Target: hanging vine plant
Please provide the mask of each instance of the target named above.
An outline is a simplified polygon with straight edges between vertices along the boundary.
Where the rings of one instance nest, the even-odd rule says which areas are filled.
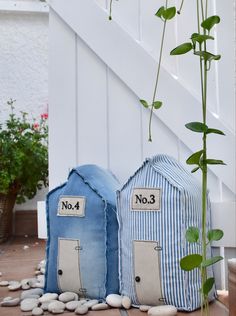
[[[201,294],[201,306],[202,314],[209,316],[209,302],[208,298],[210,291],[214,288],[215,281],[213,277],[208,277],[206,269],[223,259],[221,256],[207,257],[207,247],[210,246],[211,242],[220,240],[223,236],[223,231],[219,229],[207,230],[207,199],[208,165],[226,165],[222,160],[208,157],[207,150],[207,139],[210,134],[215,134],[221,136],[225,135],[223,131],[207,125],[207,100],[208,74],[211,69],[212,63],[220,60],[221,56],[208,51],[207,46],[208,41],[215,41],[212,35],[212,31],[216,25],[220,23],[220,17],[217,15],[208,16],[208,0],[196,0],[197,32],[190,35],[190,41],[181,44],[171,51],[169,55],[183,55],[192,52],[195,57],[199,59],[200,73],[201,99],[202,113],[202,121],[189,122],[185,125],[187,129],[202,136],[202,148],[190,156],[185,162],[194,167],[192,173],[196,172],[200,170],[202,174],[202,220],[201,231],[196,227],[189,227],[186,232],[186,240],[190,243],[198,243],[201,249],[201,253],[191,254],[181,259],[180,264],[182,270],[188,272],[194,269],[199,269],[201,276],[201,288],[199,289]],[[160,7],[154,15],[163,21],[163,25],[157,69],[152,99],[151,103],[143,99],[139,101],[145,108],[150,110],[148,140],[152,142],[152,126],[153,112],[162,107],[162,101],[157,100],[160,73],[167,22],[175,17],[176,13],[181,14],[185,0],[181,1],[179,11],[174,6],[168,7],[168,0],[165,0],[165,5]],[[109,19],[112,20],[112,0],[110,0]]]

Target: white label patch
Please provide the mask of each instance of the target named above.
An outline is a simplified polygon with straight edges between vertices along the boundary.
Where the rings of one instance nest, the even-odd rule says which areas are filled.
[[[86,198],[81,196],[61,196],[59,202],[58,207],[58,211],[57,215],[60,216],[77,216],[81,217],[85,216],[85,206]]]
[[[132,210],[160,210],[160,209],[161,189],[151,188],[136,188],[133,190],[132,201]]]

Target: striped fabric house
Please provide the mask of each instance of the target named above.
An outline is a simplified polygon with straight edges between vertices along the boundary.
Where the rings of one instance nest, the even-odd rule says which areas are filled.
[[[197,269],[190,272],[185,272],[180,269],[180,259],[186,255],[192,253],[200,252],[199,245],[187,243],[185,239],[185,231],[189,226],[201,227],[201,187],[197,180],[174,159],[164,155],[159,155],[146,160],[143,164],[128,181],[118,193],[118,203],[117,208],[119,224],[119,257],[120,289],[122,294],[130,296],[134,305],[157,305],[165,303],[176,306],[179,310],[192,311],[200,306],[200,297],[199,293],[200,283],[200,275]],[[210,204],[208,210],[208,222],[210,222]]]
[[[72,291],[77,293],[81,296],[87,296],[91,298],[104,299],[109,293],[118,293],[119,289],[118,274],[118,225],[116,215],[116,191],[119,185],[117,180],[110,172],[95,165],[84,165],[72,170],[69,175],[67,182],[51,191],[48,195],[47,200],[47,222],[48,230],[47,253],[46,279],[45,292],[57,292]]]

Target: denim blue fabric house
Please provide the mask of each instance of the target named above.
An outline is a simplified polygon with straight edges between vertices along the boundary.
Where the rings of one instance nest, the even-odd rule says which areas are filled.
[[[119,289],[118,276],[118,227],[116,215],[116,191],[119,184],[115,177],[109,172],[95,165],[85,165],[72,170],[69,175],[67,182],[51,191],[47,197],[47,222],[48,230],[47,253],[46,279],[45,292],[53,292],[72,291],[77,293],[82,296],[101,299],[110,293],[118,293]]]
[[[146,160],[143,164],[121,189],[118,193],[118,201],[117,210],[119,222],[119,259],[120,289],[122,294],[130,296],[134,305],[157,305],[165,303],[176,306],[179,310],[192,311],[200,306],[200,276],[198,268],[190,272],[183,272],[180,267],[180,259],[186,255],[192,253],[201,252],[198,244],[186,242],[185,235],[186,229],[191,226],[201,227],[201,187],[197,180],[174,159],[164,155],[159,155]],[[208,209],[208,222],[210,226],[210,203]]]

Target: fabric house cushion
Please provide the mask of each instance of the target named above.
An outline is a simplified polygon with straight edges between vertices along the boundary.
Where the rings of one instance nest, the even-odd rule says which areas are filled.
[[[48,227],[47,258],[45,292],[53,292],[72,291],[77,293],[82,296],[101,299],[110,293],[118,293],[119,288],[118,279],[118,241],[117,237],[118,227],[116,215],[116,196],[115,192],[118,188],[119,184],[115,177],[109,172],[95,165],[85,165],[72,170],[69,175],[67,182],[51,191],[47,197],[47,223]]]
[[[186,242],[185,235],[186,229],[191,226],[201,227],[201,187],[197,180],[188,172],[173,158],[163,155],[159,155],[146,160],[143,164],[121,189],[118,193],[118,203],[117,208],[119,223],[119,268],[121,293],[131,297],[133,305],[159,305],[164,303],[176,306],[179,310],[190,311],[199,308],[201,303],[199,290],[201,281],[198,268],[191,272],[183,272],[180,267],[180,259],[189,253],[201,253],[200,245]],[[210,227],[210,206],[208,202],[208,227]],[[209,276],[213,271],[209,269]]]

